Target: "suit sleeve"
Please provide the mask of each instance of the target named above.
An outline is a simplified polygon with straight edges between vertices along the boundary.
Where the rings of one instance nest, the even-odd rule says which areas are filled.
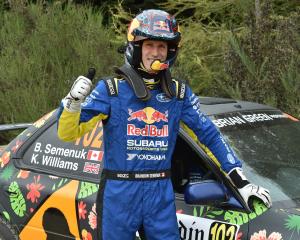
[[[191,89],[187,86],[182,110],[181,115],[181,120],[194,132],[198,139],[200,143],[204,145],[207,150],[212,153],[213,157],[217,160],[223,170],[228,173],[232,169],[236,167],[241,167],[241,162],[225,140],[224,139],[219,131],[209,118],[201,112],[199,99],[196,95],[192,93]]]
[[[58,117],[58,127],[57,132],[60,139],[64,141],[74,141],[78,138],[82,136],[86,133],[93,129],[97,123],[101,120],[105,120],[109,117],[110,109],[110,103],[106,88],[104,81],[100,81],[96,87],[81,105],[81,112],[70,112],[64,109],[63,105],[61,102]]]

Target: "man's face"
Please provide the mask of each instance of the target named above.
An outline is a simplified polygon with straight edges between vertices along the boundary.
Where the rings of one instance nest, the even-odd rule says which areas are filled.
[[[142,61],[144,65],[145,68],[150,72],[156,72],[151,69],[151,63],[155,60],[165,61],[167,57],[168,47],[167,43],[165,41],[147,40],[147,39],[143,41],[142,50]]]

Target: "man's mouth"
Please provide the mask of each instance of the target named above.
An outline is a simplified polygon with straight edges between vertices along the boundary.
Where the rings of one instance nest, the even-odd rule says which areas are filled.
[[[160,58],[147,58],[147,60],[152,61],[153,61],[157,60],[162,61]]]

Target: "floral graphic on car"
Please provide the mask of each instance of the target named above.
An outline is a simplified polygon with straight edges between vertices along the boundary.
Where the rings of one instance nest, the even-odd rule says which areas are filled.
[[[37,203],[38,199],[41,196],[40,191],[44,189],[46,187],[39,183],[40,179],[40,175],[36,176],[38,177],[34,176],[34,182],[30,184],[27,184],[27,188],[29,191],[27,195],[27,199],[30,199],[32,203]]]

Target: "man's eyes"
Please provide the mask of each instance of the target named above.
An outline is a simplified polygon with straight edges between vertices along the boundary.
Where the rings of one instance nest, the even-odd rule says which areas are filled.
[[[146,43],[148,44],[145,44],[145,46],[151,48],[155,47],[154,44],[150,43]],[[157,47],[161,49],[165,49],[168,47],[164,45],[158,45]]]
[[[146,47],[153,47],[154,45],[150,43],[148,43],[147,42]]]

